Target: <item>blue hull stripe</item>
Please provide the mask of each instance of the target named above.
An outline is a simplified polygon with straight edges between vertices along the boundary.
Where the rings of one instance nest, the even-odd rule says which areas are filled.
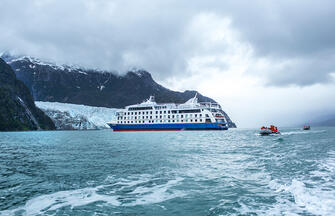
[[[149,130],[147,131],[154,130],[226,130],[229,128],[226,126],[222,126],[222,123],[192,123],[186,124],[188,123],[184,124],[109,124],[110,127],[115,131],[134,131],[139,130],[137,131]]]

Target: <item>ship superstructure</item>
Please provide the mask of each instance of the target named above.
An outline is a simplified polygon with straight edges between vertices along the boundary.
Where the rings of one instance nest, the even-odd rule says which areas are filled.
[[[154,130],[228,130],[227,123],[221,106],[217,103],[213,103],[209,102],[199,103],[196,94],[195,97],[182,104],[176,104],[172,103],[160,104],[156,103],[153,96],[150,96],[150,98],[142,103],[128,106],[116,113],[116,120],[107,124],[115,131],[136,131],[143,130],[147,131]]]

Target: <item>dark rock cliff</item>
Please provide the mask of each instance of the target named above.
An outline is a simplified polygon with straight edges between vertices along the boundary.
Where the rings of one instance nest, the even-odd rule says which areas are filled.
[[[24,84],[24,83],[17,79],[14,72],[10,66],[4,61],[0,57],[0,131],[9,131],[32,130],[36,130],[40,129],[51,130],[56,129],[51,119],[47,116],[39,109],[35,106],[34,101],[30,93],[28,88]]]
[[[139,103],[153,95],[157,103],[183,103],[194,96],[198,92],[192,91],[179,92],[170,90],[160,85],[154,81],[150,73],[143,70],[136,70],[128,72],[126,75],[120,76],[110,72],[86,69],[68,66],[58,66],[54,64],[42,62],[40,60],[28,57],[15,58],[8,55],[5,58],[14,70],[18,78],[26,84],[36,101],[43,101],[69,103],[96,106],[118,108],[122,108],[128,105]],[[200,102],[216,102],[212,99],[204,96],[198,93],[198,98]],[[235,127],[235,125],[230,119],[226,114],[230,127]]]

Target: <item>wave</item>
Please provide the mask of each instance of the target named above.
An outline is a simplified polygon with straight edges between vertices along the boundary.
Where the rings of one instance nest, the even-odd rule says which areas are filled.
[[[293,131],[283,132],[280,134],[285,135],[289,135],[304,134],[319,133],[327,132],[324,130],[309,130],[307,131]]]
[[[54,211],[63,207],[68,206],[72,208],[85,205],[99,201],[107,203],[116,206],[120,205],[120,202],[116,199],[119,197],[115,196],[102,195],[97,193],[98,187],[93,188],[86,188],[74,190],[62,191],[46,195],[42,195],[29,200],[27,202],[24,206],[11,210],[7,210],[0,213],[0,215],[15,215],[17,212],[24,211],[25,215],[38,215],[43,214],[47,212]]]
[[[157,183],[162,180],[149,175],[141,175],[136,178],[132,177],[131,179],[113,179],[113,177],[108,177],[105,182],[113,182],[109,184],[105,184],[94,187],[90,187],[73,190],[60,191],[50,194],[38,196],[27,201],[25,205],[11,210],[7,210],[0,212],[0,216],[14,215],[23,211],[25,215],[38,215],[51,213],[65,207],[73,208],[99,202],[113,206],[132,206],[159,203],[178,197],[185,196],[184,192],[172,188],[178,184],[184,179],[179,177],[174,179],[169,180],[162,184]]]
[[[279,134],[270,134],[270,136],[275,136],[286,135],[290,135],[305,134],[320,133],[326,132],[326,130],[310,130],[306,131],[302,130],[300,131],[290,131],[282,132]],[[258,136],[262,136],[263,135],[259,134],[259,132],[255,133],[254,135]]]
[[[333,215],[335,211],[335,193],[330,191],[325,190],[320,187],[307,187],[305,183],[296,179],[293,179],[290,185],[284,185],[274,182],[271,183],[272,188],[276,190],[277,193],[290,193],[294,198],[294,202],[290,204],[288,200],[279,200],[279,203],[272,208],[271,211],[279,212],[284,213],[282,212],[291,213],[295,212],[298,213],[302,213],[306,211],[311,214],[320,215]]]
[[[333,151],[328,152],[328,157],[318,162],[318,168],[310,173],[309,176],[302,179],[293,179],[290,184],[279,184],[277,181],[273,180],[269,183],[270,188],[274,189],[276,193],[280,194],[279,203],[276,204],[272,210],[273,211],[282,213],[283,212],[296,212],[299,214],[306,212],[316,215],[334,215],[335,211],[335,192],[333,189],[334,185],[335,161],[335,152]],[[288,193],[294,197],[294,202],[290,202],[290,201],[282,195]]]
[[[284,179],[280,180],[275,179],[267,182],[267,186],[269,198],[272,197],[274,198],[273,202],[266,204],[259,205],[258,201],[251,198],[247,200],[242,198],[236,201],[237,204],[233,207],[226,205],[226,200],[222,200],[221,203],[209,211],[222,211],[222,215],[227,215],[227,212],[232,210],[238,212],[238,215],[297,215],[334,215],[335,211],[335,194],[334,187],[335,175],[334,177],[335,169],[335,151],[328,151],[327,157],[317,162],[317,167],[307,175],[287,180]],[[230,209],[226,208],[229,206]]]
[[[135,195],[136,197],[134,201],[125,205],[128,206],[144,205],[149,204],[158,203],[178,197],[181,197],[185,195],[183,192],[177,190],[173,190],[170,192],[168,192],[169,189],[174,186],[178,184],[182,179],[183,178],[176,178],[178,179],[168,181],[166,184],[162,185],[158,185],[151,187],[137,187],[134,191],[129,193]]]

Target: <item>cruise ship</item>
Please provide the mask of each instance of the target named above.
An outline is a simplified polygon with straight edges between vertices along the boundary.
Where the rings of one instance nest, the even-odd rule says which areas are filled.
[[[115,131],[155,131],[178,130],[227,130],[228,128],[224,113],[221,107],[218,103],[205,102],[201,103],[198,102],[197,95],[195,97],[182,104],[177,104],[171,103],[161,104],[155,103],[154,96],[150,96],[150,98],[142,103],[128,106],[120,110],[116,114],[116,120],[106,123]]]

